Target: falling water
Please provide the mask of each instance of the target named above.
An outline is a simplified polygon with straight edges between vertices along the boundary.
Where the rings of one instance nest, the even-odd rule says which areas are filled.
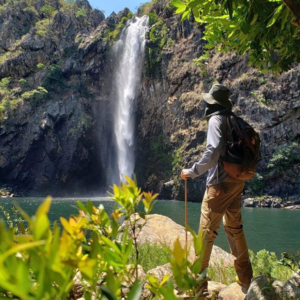
[[[120,39],[115,46],[115,56],[118,61],[115,77],[115,83],[117,105],[114,118],[114,128],[117,146],[118,176],[119,180],[123,180],[123,175],[132,176],[134,169],[135,162],[134,151],[134,131],[135,123],[134,113],[135,99],[139,91],[143,63],[143,59],[145,40],[145,34],[148,29],[148,17],[145,16],[141,18],[135,17],[128,22],[121,35]]]

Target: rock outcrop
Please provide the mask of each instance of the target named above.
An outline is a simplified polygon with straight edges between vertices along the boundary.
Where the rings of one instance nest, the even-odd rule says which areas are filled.
[[[216,295],[218,300],[275,300],[298,299],[300,295],[300,270],[285,282],[272,279],[266,275],[262,275],[254,277],[248,290],[241,286],[237,283],[233,283],[228,286],[214,281],[208,281],[208,288],[209,294],[208,298],[202,296],[201,300],[211,299],[212,295]],[[136,231],[138,244],[142,244],[147,242],[165,245],[172,247],[177,238],[183,247],[185,244],[185,228],[164,216],[155,214],[151,215],[147,215],[145,220],[141,219],[137,214],[132,216],[132,220],[138,220],[136,224],[138,231]],[[233,256],[218,247],[214,246],[210,264],[211,268],[216,265],[220,268],[224,268],[233,267]],[[172,276],[172,269],[169,263],[148,271],[147,274],[154,276],[160,281],[167,275]],[[189,258],[191,261],[195,259],[194,250],[192,244],[192,237],[189,233],[188,238],[188,245],[190,249]],[[149,299],[151,294],[146,288],[148,282],[145,282],[142,299]],[[121,233],[130,224],[126,220],[120,229]],[[181,296],[186,299],[190,299],[192,296]],[[145,279],[143,274],[143,280]]]
[[[44,1],[37,1],[33,6],[28,1],[3,3],[0,12],[0,78],[2,83],[0,93],[0,185],[16,192],[20,195],[66,195],[79,194],[92,195],[106,192],[108,185],[108,176],[114,151],[112,146],[113,140],[112,116],[113,108],[110,99],[110,86],[112,63],[108,54],[109,44],[108,32],[112,31],[101,11],[92,9],[87,1],[76,1],[74,5],[62,5],[60,1],[53,0],[47,2],[55,11],[52,18],[43,13]],[[125,9],[121,15],[111,16],[116,24],[130,12]],[[79,10],[83,15],[77,14]]]
[[[155,214],[147,215],[145,219],[140,218],[138,214],[132,216],[133,219],[137,218],[137,227],[141,226],[141,229],[138,228],[136,235],[137,235],[137,242],[141,244],[146,242],[155,243],[163,246],[166,245],[172,249],[174,245],[174,242],[178,239],[183,247],[185,247],[185,236],[186,232],[184,227],[176,223],[168,217],[161,215]],[[234,267],[234,257],[230,254],[223,250],[219,247],[214,245],[211,256],[210,264],[215,265],[222,267]],[[195,258],[195,252],[193,244],[193,240],[192,236],[189,231],[187,236],[188,240],[189,258],[192,262]],[[128,221],[125,221],[120,229],[121,233],[129,224]]]

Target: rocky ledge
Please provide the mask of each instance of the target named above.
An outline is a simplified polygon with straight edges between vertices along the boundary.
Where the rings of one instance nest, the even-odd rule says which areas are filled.
[[[247,198],[243,200],[243,206],[246,207],[250,207],[269,208],[275,208],[296,209],[300,209],[300,199],[298,198],[290,198],[287,200],[279,197],[265,196],[266,197],[252,198]]]
[[[197,298],[200,300],[210,299],[223,300],[250,300],[299,299],[300,295],[300,269],[290,279],[285,282],[274,280],[264,275],[253,278],[252,282],[247,292],[238,283],[233,283],[228,286],[222,283],[210,281],[208,283],[209,296]],[[170,218],[156,214],[146,216],[145,220],[140,218],[137,222],[139,226],[138,241],[141,244],[147,242],[173,246],[177,238],[183,246],[185,243],[185,228],[171,220]],[[235,257],[218,247],[214,246],[211,258],[210,264],[220,266],[224,268],[233,267]],[[148,271],[147,273],[157,277],[161,281],[166,274],[172,275],[171,264],[165,264]],[[147,282],[145,282],[146,275],[139,267],[139,276],[144,285],[143,293],[141,299],[149,299],[153,296],[150,291],[146,289]],[[192,243],[192,236],[188,233],[188,246],[190,250],[189,259],[191,260],[195,259],[194,251]],[[192,299],[191,296],[179,295],[185,299]],[[128,226],[128,221],[122,225],[121,230]],[[133,218],[139,218],[138,214],[133,216]],[[179,292],[175,290],[174,293],[176,294]]]

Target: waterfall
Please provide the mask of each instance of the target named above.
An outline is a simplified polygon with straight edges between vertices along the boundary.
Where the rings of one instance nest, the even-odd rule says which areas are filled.
[[[148,29],[148,17],[144,16],[141,18],[135,17],[128,22],[122,32],[119,40],[114,46],[114,54],[116,61],[117,67],[115,71],[114,82],[114,86],[116,99],[116,106],[114,114],[114,131],[116,139],[117,150],[118,174],[118,180],[124,180],[123,175],[132,176],[134,171],[135,162],[134,151],[134,141],[135,135],[134,131],[135,125],[135,119],[134,114],[136,97],[139,92],[143,63],[143,59],[145,40],[145,34]]]

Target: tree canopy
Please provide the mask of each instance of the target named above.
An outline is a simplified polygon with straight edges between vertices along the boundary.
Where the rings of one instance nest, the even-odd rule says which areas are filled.
[[[201,24],[205,24],[205,36],[204,38],[207,42],[206,49],[216,48],[220,51],[228,52],[233,50],[242,55],[249,53],[250,63],[262,71],[272,71],[276,73],[289,69],[294,62],[300,62],[300,5],[299,0],[190,0],[172,0],[171,4],[177,8],[176,13],[182,14],[182,20],[188,19],[193,15],[194,19]]]

